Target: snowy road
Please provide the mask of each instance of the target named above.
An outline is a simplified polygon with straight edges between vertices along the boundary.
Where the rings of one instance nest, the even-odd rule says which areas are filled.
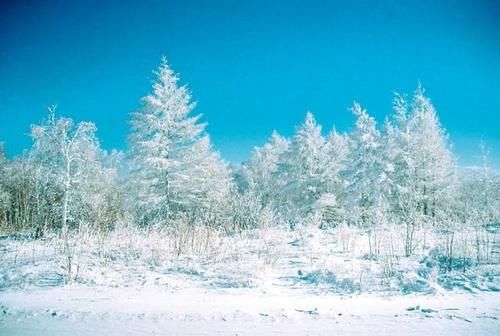
[[[209,290],[198,288],[179,290],[168,290],[154,286],[141,289],[119,288],[99,288],[80,286],[43,289],[28,291],[6,291],[0,293],[1,314],[0,319],[0,335],[227,335],[399,335],[421,335],[427,333],[434,335],[500,335],[500,293],[461,294],[448,292],[441,295],[395,296],[387,297],[362,295],[349,297],[333,295],[309,295],[301,291],[288,290],[280,292],[267,293],[238,289],[224,290]]]

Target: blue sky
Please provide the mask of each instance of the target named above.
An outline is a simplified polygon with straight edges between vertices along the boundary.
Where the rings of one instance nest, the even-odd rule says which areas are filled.
[[[411,92],[420,80],[436,106],[442,123],[447,129],[461,164],[468,165],[477,161],[477,147],[481,138],[490,146],[492,162],[500,168],[500,5],[489,1],[277,1],[20,1],[0,4],[0,141],[4,141],[9,154],[14,156],[30,146],[29,125],[41,121],[47,114],[46,106],[57,103],[59,113],[80,120],[95,121],[103,148],[125,149],[130,113],[139,108],[139,99],[150,91],[152,72],[164,54],[191,90],[197,103],[196,112],[203,114],[214,144],[228,161],[239,162],[247,158],[253,146],[262,145],[274,129],[285,135],[292,134],[295,126],[302,121],[307,110],[311,110],[326,130],[334,126],[341,131],[347,131],[353,126],[353,118],[348,109],[355,99],[380,121],[391,112],[393,92]]]

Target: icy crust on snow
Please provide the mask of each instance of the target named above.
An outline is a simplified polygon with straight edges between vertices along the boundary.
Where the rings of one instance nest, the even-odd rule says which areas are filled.
[[[86,237],[84,242],[78,239],[72,242],[72,253],[63,250],[63,243],[54,237],[43,240],[33,240],[17,237],[0,240],[0,290],[12,289],[58,287],[68,283],[85,284],[90,286],[129,287],[159,286],[175,289],[198,287],[209,289],[257,289],[265,293],[283,289],[299,290],[315,294],[331,293],[345,295],[364,293],[403,294],[434,294],[452,290],[469,293],[500,290],[500,264],[495,258],[484,264],[478,264],[468,259],[460,258],[453,259],[451,263],[439,251],[437,247],[425,249],[408,258],[397,256],[388,257],[381,249],[378,256],[368,256],[367,236],[353,231],[347,239],[344,231],[340,237],[338,232],[317,230],[291,231],[269,230],[265,232],[252,231],[236,235],[214,235],[210,241],[200,242],[201,247],[196,244],[179,253],[177,242],[167,237],[151,234],[142,236],[135,232],[117,234],[106,239],[95,237]]]

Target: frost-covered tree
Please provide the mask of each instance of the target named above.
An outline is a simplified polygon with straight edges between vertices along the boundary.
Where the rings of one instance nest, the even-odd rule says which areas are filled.
[[[139,221],[145,224],[156,222],[168,223],[169,219],[179,213],[199,214],[208,209],[219,208],[231,188],[231,177],[228,169],[211,147],[209,138],[205,131],[205,124],[199,122],[200,115],[190,116],[195,104],[191,102],[191,96],[186,86],[178,86],[178,77],[169,66],[165,58],[157,71],[152,93],[143,98],[143,107],[134,113],[131,121],[132,131],[130,138],[130,172],[135,205]]]
[[[326,144],[325,138],[321,135],[321,127],[316,121],[312,113],[308,112],[303,123],[297,128],[289,149],[286,153],[281,174],[286,182],[283,191],[287,208],[288,216],[294,221],[311,214],[315,203],[320,198],[323,193],[327,192],[327,184],[324,184],[328,178],[326,170],[327,153],[324,152]]]
[[[483,143],[480,144],[481,158],[481,165],[472,167],[463,168],[459,170],[459,186],[454,198],[454,205],[450,211],[452,218],[462,225],[461,229],[466,229],[470,240],[473,240],[473,248],[468,250],[468,256],[473,257],[479,262],[486,261],[494,256],[494,240],[491,239],[490,234],[498,231],[498,223],[500,223],[500,173],[491,168],[488,161],[488,151]]]
[[[23,155],[8,161],[4,161],[4,163],[0,169],[0,189],[2,192],[2,211],[2,220],[2,229],[7,232],[31,231],[32,228],[38,224],[40,199],[41,193],[36,184],[37,169],[27,155],[24,152]]]
[[[405,253],[409,256],[412,252],[414,247],[413,240],[414,234],[419,222],[418,209],[418,205],[415,199],[416,185],[417,185],[415,164],[416,160],[412,143],[413,134],[410,125],[410,120],[411,116],[407,101],[403,96],[396,94],[393,104],[394,112],[393,120],[386,122],[386,154],[389,158],[393,168],[391,174],[391,190],[390,197],[392,218],[397,223],[404,225],[406,229],[405,240]]]
[[[447,134],[441,126],[434,108],[430,101],[424,94],[424,90],[419,85],[410,102],[402,96],[397,95],[394,102],[395,113],[393,122],[387,127],[387,151],[394,169],[391,175],[391,199],[393,207],[393,213],[397,222],[403,223],[407,226],[406,254],[411,254],[413,250],[413,233],[416,228],[437,223],[444,225],[450,217],[450,211],[453,201],[453,191],[456,186],[455,162],[448,144]]]
[[[5,225],[7,221],[7,214],[9,209],[10,197],[8,190],[8,160],[5,152],[3,143],[0,142],[0,224],[2,223]]]
[[[175,186],[174,190],[178,190],[184,193],[183,209],[191,214],[203,225],[214,227],[214,226],[225,225],[229,214],[229,198],[234,188],[231,172],[226,164],[221,158],[219,154],[212,149],[208,135],[204,135],[193,147],[193,151],[190,157],[185,157],[185,164],[189,165],[189,169],[184,168],[184,174],[181,169],[176,176],[178,178],[172,181],[172,185]]]
[[[344,187],[344,182],[341,177],[341,171],[345,169],[348,162],[349,150],[349,140],[348,136],[338,133],[334,128],[328,135],[323,151],[323,157],[326,174],[327,175],[332,188],[339,189]]]
[[[60,226],[64,234],[67,230],[69,221],[77,225],[83,220],[83,212],[85,208],[81,206],[87,199],[83,196],[98,192],[98,186],[92,185],[100,173],[99,150],[99,144],[95,135],[96,129],[95,124],[88,122],[81,122],[75,125],[71,119],[62,117],[55,118],[55,108],[50,108],[48,120],[40,125],[33,125],[31,133],[34,143],[29,157],[40,170],[37,177],[39,185],[43,188],[44,196],[57,200],[49,206],[59,209],[60,217]]]
[[[321,188],[325,175],[324,158],[326,153],[322,153],[325,146],[325,140],[321,133],[322,127],[316,121],[312,113],[308,112],[303,124],[299,126],[293,139],[289,153],[290,167],[289,171],[290,175],[289,183],[293,194],[301,200],[302,205],[308,207],[316,201],[322,192]]]
[[[375,119],[368,114],[358,103],[354,103],[352,111],[356,118],[355,128],[350,135],[350,143],[349,164],[346,172],[347,188],[346,190],[348,201],[353,210],[351,220],[360,225],[366,227],[373,227],[380,216],[377,212],[381,209],[380,205],[382,204],[384,196],[382,187],[386,182],[386,166],[383,160],[382,139],[382,135],[376,127]]]
[[[480,142],[480,149],[481,165],[476,178],[479,180],[477,184],[478,189],[481,190],[477,198],[478,205],[477,206],[480,217],[480,222],[487,224],[491,224],[500,222],[500,173],[492,168],[489,161],[489,151],[484,142]]]
[[[317,214],[321,216],[322,224],[326,224],[330,226],[335,226],[346,221],[345,200],[345,180],[341,173],[346,169],[349,152],[349,140],[347,136],[337,133],[335,129],[329,133],[322,151],[323,155],[321,156],[323,169],[324,178],[322,182],[324,185],[324,191],[314,206]]]
[[[123,195],[116,179],[117,170],[104,162],[105,153],[100,150],[98,141],[95,135],[95,127],[93,123],[82,122],[75,125],[71,119],[62,117],[56,119],[55,108],[50,108],[48,118],[40,124],[32,126],[31,135],[33,142],[32,148],[4,165],[0,158],[0,189],[2,193],[0,209],[2,226],[7,232],[25,231],[39,237],[49,230],[61,229],[64,235],[70,228],[109,229],[117,222],[122,214],[122,201]]]
[[[429,99],[424,96],[424,91],[419,85],[410,104],[401,95],[395,99],[396,127],[390,130],[391,154],[395,168],[394,172],[395,192],[403,202],[411,204],[405,206],[412,208],[427,219],[427,221],[439,215],[446,216],[445,212],[450,200],[450,191],[455,185],[455,162],[448,143],[448,137],[445,131],[441,126],[434,108]]]
[[[481,165],[462,169],[460,173],[460,187],[458,193],[458,202],[455,211],[461,215],[461,220],[468,226],[481,226],[500,222],[500,174],[491,168],[489,164],[489,154],[483,142],[480,145]]]
[[[270,206],[277,207],[276,201],[278,201],[283,186],[283,182],[279,175],[284,154],[287,152],[290,144],[289,140],[283,137],[274,131],[270,139],[264,146],[255,148],[249,160],[242,166],[242,172],[246,186],[246,191],[255,195],[258,199],[262,207]]]
[[[233,195],[233,199],[234,215],[233,219],[235,227],[243,228],[258,227],[262,227],[268,225],[272,222],[276,223],[282,215],[283,187],[286,182],[281,174],[282,168],[283,158],[289,147],[290,141],[274,131],[267,143],[261,147],[255,147],[249,160],[242,165],[240,173],[241,177],[240,189],[240,193]]]
[[[413,152],[415,156],[414,169],[417,180],[415,194],[419,210],[425,217],[445,219],[447,215],[447,209],[451,200],[449,196],[455,186],[455,162],[448,144],[448,136],[441,126],[434,108],[429,99],[425,97],[423,89],[418,88],[413,98],[413,114],[409,126],[412,134],[410,146],[413,148]]]
[[[85,167],[85,172],[86,178],[79,183],[78,191],[81,220],[89,227],[94,230],[101,231],[108,231],[114,227],[120,221],[124,214],[124,190],[119,177],[119,173],[123,165],[124,153],[114,150],[109,153],[99,149],[98,154],[98,161],[93,161]]]
[[[260,200],[263,208],[268,207],[281,217],[287,219],[292,226],[312,215],[319,215],[320,220],[324,223],[334,224],[340,220],[340,216],[331,216],[342,211],[339,201],[334,204],[331,201],[339,196],[343,187],[339,172],[344,168],[347,151],[347,138],[333,130],[326,139],[321,133],[321,127],[316,121],[312,113],[308,112],[304,122],[297,128],[296,133],[291,140],[285,139],[274,132],[267,144],[260,148],[256,148],[248,162],[243,167],[244,176],[248,186],[248,191]],[[326,200],[330,201],[327,207]]]

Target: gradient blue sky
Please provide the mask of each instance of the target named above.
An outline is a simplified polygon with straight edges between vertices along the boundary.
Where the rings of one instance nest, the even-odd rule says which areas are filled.
[[[253,146],[262,145],[274,129],[289,136],[308,110],[313,112],[326,131],[334,125],[341,131],[348,131],[354,122],[348,108],[356,99],[380,122],[389,114],[394,91],[411,92],[421,80],[438,111],[442,123],[448,130],[460,163],[466,165],[476,163],[478,142],[483,138],[489,146],[493,163],[500,168],[500,6],[491,1],[239,1],[32,1],[17,0],[0,4],[0,141],[4,141],[9,154],[14,156],[30,146],[29,126],[45,118],[47,105],[58,104],[60,114],[96,123],[103,147],[125,149],[130,113],[138,108],[140,98],[150,91],[153,69],[158,66],[161,55],[166,55],[173,68],[181,74],[182,82],[188,84],[198,105],[195,111],[203,114],[214,143],[226,159],[237,163],[247,158]]]

